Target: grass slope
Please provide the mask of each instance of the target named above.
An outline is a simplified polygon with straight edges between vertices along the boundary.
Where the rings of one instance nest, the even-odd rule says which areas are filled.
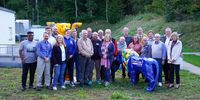
[[[200,56],[189,54],[185,54],[184,56],[184,60],[196,66],[200,67]]]
[[[17,68],[11,68],[13,69],[5,68],[1,68],[0,73],[0,99],[3,100],[14,100],[12,99],[19,100],[47,100],[45,99],[52,100],[87,100],[106,100],[115,99],[124,100],[143,99],[147,100],[145,99],[160,100],[158,99],[173,100],[178,99],[182,100],[187,99],[195,99],[199,100],[200,98],[200,88],[199,90],[200,84],[200,76],[195,75],[185,71],[181,71],[181,87],[178,89],[169,89],[165,87],[156,87],[155,91],[151,93],[146,93],[145,88],[147,84],[143,82],[145,80],[140,79],[140,81],[136,86],[132,86],[129,81],[128,79],[121,79],[121,72],[118,72],[117,77],[117,81],[116,83],[112,83],[109,87],[105,87],[101,85],[94,85],[91,87],[86,87],[82,88],[78,87],[73,88],[69,87],[65,90],[58,89],[58,91],[52,91],[44,89],[42,91],[28,90],[27,89],[24,93],[20,90],[21,80],[21,69]]]
[[[200,51],[200,21],[191,21],[191,20],[179,22],[178,21],[174,22],[165,22],[164,17],[159,15],[150,13],[145,13],[147,14],[142,14],[135,16],[127,16],[116,24],[110,24],[105,21],[95,21],[91,23],[87,24],[83,24],[83,26],[81,29],[87,28],[88,27],[92,27],[93,30],[96,31],[99,29],[104,29],[109,28],[112,30],[113,36],[116,38],[120,38],[118,37],[122,36],[122,28],[126,26],[130,28],[130,34],[132,35],[136,33],[136,28],[140,26],[144,29],[144,33],[146,33],[150,30],[152,30],[156,33],[160,33],[163,34],[166,27],[170,27],[174,30],[172,31],[176,31],[184,33],[184,34],[181,38],[182,41],[185,48],[192,48],[192,51]],[[184,49],[184,51],[188,51],[188,49]],[[190,49],[189,51],[191,51]]]

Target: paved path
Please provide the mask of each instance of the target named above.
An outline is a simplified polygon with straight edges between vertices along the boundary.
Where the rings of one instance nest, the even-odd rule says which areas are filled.
[[[200,67],[198,67],[189,63],[185,61],[183,61],[183,68],[181,69],[188,70],[188,71],[193,73],[199,75],[200,75]],[[183,54],[191,54],[195,55],[200,56],[200,52],[183,52]]]
[[[195,55],[200,56],[200,52],[183,52],[183,54],[191,54]]]
[[[188,71],[198,75],[200,75],[200,67],[195,66],[185,61],[183,61],[183,68],[184,70],[188,70]]]

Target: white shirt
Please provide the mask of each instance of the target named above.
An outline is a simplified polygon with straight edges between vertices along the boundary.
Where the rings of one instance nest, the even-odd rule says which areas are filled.
[[[170,37],[166,37],[165,44],[166,47],[168,47],[170,42]]]
[[[66,59],[65,54],[66,56],[65,51],[64,45],[62,45],[60,46],[61,50],[62,54],[61,52],[62,56],[62,61],[65,61]]]

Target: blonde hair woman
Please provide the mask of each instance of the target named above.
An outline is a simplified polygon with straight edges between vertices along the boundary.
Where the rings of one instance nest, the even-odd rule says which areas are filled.
[[[67,52],[67,46],[65,45],[63,36],[59,35],[58,35],[56,39],[56,43],[53,47],[52,54],[52,61],[54,68],[54,73],[53,86],[53,90],[57,90],[57,82],[59,79],[61,86],[62,87],[60,88],[65,89],[64,80],[64,75],[66,67],[66,63],[68,55]]]
[[[101,47],[101,64],[103,72],[104,78],[105,87],[106,86],[108,86],[110,81],[110,77],[111,73],[110,74],[111,70],[111,65],[114,59],[114,55],[115,49],[113,42],[112,44],[111,36],[110,34],[106,34],[104,38],[104,40]]]
[[[179,39],[178,33],[177,32],[173,32],[171,35],[171,37],[172,41],[169,42],[169,46],[168,47],[167,52],[169,67],[169,88],[173,87],[174,85],[174,72],[176,76],[176,88],[179,88],[180,84],[180,77],[179,73],[180,69],[180,65],[182,60],[181,54],[182,50],[182,43]]]

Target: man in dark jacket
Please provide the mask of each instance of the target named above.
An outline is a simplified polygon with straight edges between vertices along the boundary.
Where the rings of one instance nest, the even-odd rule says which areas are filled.
[[[132,42],[132,38],[133,37],[129,36],[129,28],[128,27],[124,27],[123,30],[125,41],[127,46]]]
[[[161,39],[161,40],[165,45],[167,49],[169,44],[169,43],[171,40],[171,35],[172,31],[171,28],[167,27],[165,30],[165,34]],[[169,80],[169,65],[167,59],[167,55],[166,58],[165,62],[163,66],[163,68],[165,79],[165,84],[168,84]]]
[[[96,80],[97,84],[101,84],[100,81],[100,74],[101,68],[100,63],[101,55],[100,57],[101,49],[101,42],[98,38],[98,33],[97,32],[93,32],[92,39],[91,40],[93,45],[94,51],[94,53],[91,58],[94,65],[96,69]],[[91,72],[92,73],[93,73],[93,67]],[[94,74],[90,74],[92,75]]]

